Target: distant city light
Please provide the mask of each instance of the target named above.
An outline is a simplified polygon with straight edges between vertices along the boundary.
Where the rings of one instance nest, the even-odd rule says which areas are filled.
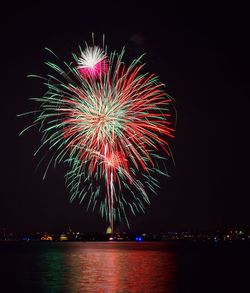
[[[136,237],[135,240],[138,241],[142,241],[143,240],[142,237]]]

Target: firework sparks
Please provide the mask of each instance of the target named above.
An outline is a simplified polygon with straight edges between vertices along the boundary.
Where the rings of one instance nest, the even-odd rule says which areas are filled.
[[[39,109],[35,111],[36,115],[33,125],[39,124],[42,135],[41,144],[38,151],[45,146],[54,151],[48,165],[66,162],[69,166],[69,170],[66,175],[66,182],[72,201],[76,198],[87,201],[87,208],[99,208],[101,215],[107,219],[113,230],[113,221],[119,219],[128,221],[126,213],[128,208],[133,214],[144,210],[144,205],[150,203],[147,191],[155,192],[159,182],[153,176],[157,173],[163,174],[164,160],[170,153],[167,138],[173,138],[174,129],[173,129],[170,109],[171,99],[164,91],[164,86],[154,74],[141,73],[143,68],[140,57],[127,66],[122,61],[124,50],[119,54],[112,52],[108,55],[106,51],[96,46],[86,47],[79,57],[73,54],[76,63],[66,64],[66,70],[48,61],[47,65],[59,74],[59,78],[48,74],[47,89],[45,96],[32,99],[39,103]],[[160,148],[165,152],[165,156],[158,155]]]
[[[81,52],[81,56],[78,60],[78,70],[84,79],[85,78],[89,76],[92,77],[97,77],[104,73],[107,68],[107,57],[105,52],[100,48],[96,46],[92,47],[87,46],[85,50]]]

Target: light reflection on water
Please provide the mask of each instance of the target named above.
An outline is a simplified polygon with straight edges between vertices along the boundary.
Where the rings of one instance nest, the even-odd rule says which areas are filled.
[[[41,254],[38,269],[42,277],[41,282],[44,292],[66,292],[70,293],[87,292],[102,292],[106,293],[119,292],[174,292],[175,276],[175,254],[162,247],[163,243],[158,243],[98,242],[88,243],[57,243],[57,249],[50,250],[46,250]]]
[[[250,249],[249,243],[191,243],[154,242],[150,243],[120,242],[67,242],[63,243],[49,242],[33,242],[29,243],[17,242],[0,242],[0,293],[72,293],[91,292],[116,293],[145,292],[184,293],[249,292],[249,277]]]

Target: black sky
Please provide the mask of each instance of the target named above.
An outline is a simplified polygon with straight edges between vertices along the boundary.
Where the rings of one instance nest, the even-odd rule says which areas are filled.
[[[32,121],[27,118],[17,118],[16,115],[27,111],[35,106],[27,99],[33,96],[41,95],[45,90],[40,81],[26,79],[27,74],[45,75],[48,71],[44,63],[50,57],[43,48],[50,47],[61,59],[70,60],[72,51],[76,51],[78,45],[90,40],[93,31],[99,40],[104,32],[109,49],[120,49],[125,45],[127,49],[127,57],[132,58],[146,52],[144,60],[152,72],[156,72],[167,86],[167,91],[174,97],[178,113],[176,139],[171,143],[176,163],[176,169],[169,161],[171,179],[160,178],[162,188],[158,191],[160,196],[152,198],[152,203],[146,210],[146,214],[130,218],[131,230],[158,231],[185,229],[219,229],[234,226],[250,227],[249,204],[249,92],[249,27],[246,7],[225,5],[188,5],[176,7],[159,5],[151,1],[150,5],[110,4],[106,2],[100,7],[96,4],[92,6],[82,1],[55,5],[40,2],[30,5],[9,3],[1,13],[1,171],[0,226],[10,231],[63,231],[70,225],[74,230],[89,231],[103,231],[106,225],[97,213],[85,212],[85,208],[77,203],[70,204],[64,181],[64,167],[51,169],[46,180],[42,180],[42,168],[34,172],[39,158],[33,158],[33,153],[38,146],[40,137],[37,130],[32,130],[20,139],[17,134]]]

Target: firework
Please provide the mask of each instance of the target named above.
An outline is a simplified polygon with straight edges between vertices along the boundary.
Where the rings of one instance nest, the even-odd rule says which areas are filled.
[[[49,74],[46,79],[47,90],[43,97],[31,99],[39,104],[38,110],[34,111],[36,117],[32,125],[40,125],[39,129],[42,135],[41,144],[36,153],[46,146],[52,153],[45,174],[51,163],[57,164],[63,162],[69,166],[69,170],[66,175],[66,184],[69,191],[71,200],[77,199],[87,202],[87,209],[98,209],[113,228],[113,221],[125,219],[128,225],[127,209],[133,213],[144,212],[144,205],[151,203],[147,192],[154,193],[159,184],[155,177],[156,173],[166,174],[164,160],[170,155],[170,151],[167,138],[173,138],[174,129],[172,125],[171,108],[171,97],[164,92],[164,86],[155,75],[142,72],[144,66],[141,62],[142,56],[134,60],[128,66],[123,62],[124,50],[120,53],[113,52],[109,54],[102,48],[95,46],[88,46],[78,54],[73,54],[74,61],[69,64],[64,62],[62,67],[50,62],[46,62],[50,69],[55,71],[56,76]],[[162,151],[166,155],[161,155]]]
[[[78,70],[80,74],[81,74],[83,78],[92,77],[96,78],[100,76],[102,74],[104,74],[107,69],[107,57],[105,52],[100,48],[96,46],[92,47],[87,46],[85,50],[81,52],[81,56],[78,60]]]

